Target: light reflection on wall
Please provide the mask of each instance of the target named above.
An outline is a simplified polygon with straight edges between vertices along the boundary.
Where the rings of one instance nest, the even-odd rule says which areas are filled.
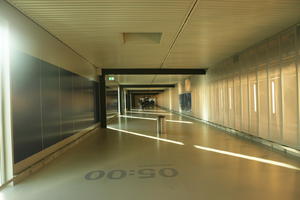
[[[171,111],[173,109],[172,104],[172,94],[171,89],[168,90],[169,96],[169,107]]]

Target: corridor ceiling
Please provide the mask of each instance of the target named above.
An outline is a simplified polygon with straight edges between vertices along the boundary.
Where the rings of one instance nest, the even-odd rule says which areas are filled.
[[[137,75],[118,75],[117,74],[116,79],[120,84],[175,84],[182,80],[186,79],[190,77],[190,75]]]
[[[107,78],[106,83],[106,85],[111,86],[116,86],[120,84],[123,85],[144,85],[163,84],[175,84],[190,77],[190,75],[109,75],[106,77],[115,77],[113,81],[108,80],[108,78]],[[130,90],[140,90],[138,89],[146,90],[165,89],[169,89],[165,87],[161,87],[163,88],[127,88]]]
[[[300,0],[6,0],[30,18],[52,34],[68,45],[92,63],[98,67],[113,68],[206,68],[300,21]]]

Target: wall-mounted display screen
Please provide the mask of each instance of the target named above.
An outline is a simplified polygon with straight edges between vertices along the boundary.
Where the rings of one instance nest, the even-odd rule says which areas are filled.
[[[180,107],[182,111],[189,112],[191,111],[191,93],[184,93],[179,95]]]

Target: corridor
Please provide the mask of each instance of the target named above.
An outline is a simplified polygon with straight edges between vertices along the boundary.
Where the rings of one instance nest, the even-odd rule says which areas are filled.
[[[44,168],[14,187],[8,187],[1,193],[0,200],[42,200],[65,199],[80,200],[85,199],[92,200],[107,199],[137,200],[170,199],[174,200],[191,199],[199,200],[222,199],[226,200],[239,199],[261,199],[286,200],[299,199],[300,193],[300,161],[269,149],[261,145],[230,135],[203,123],[161,110],[133,110],[125,115],[111,119],[108,124],[108,129],[95,129],[90,137],[64,154]],[[167,120],[165,133],[161,135],[156,135],[156,115],[165,115]]]

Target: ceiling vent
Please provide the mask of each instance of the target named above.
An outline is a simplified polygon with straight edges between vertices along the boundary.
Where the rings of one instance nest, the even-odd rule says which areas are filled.
[[[161,40],[162,33],[161,32],[143,33],[134,32],[130,33],[129,32],[127,33],[123,33],[123,43],[126,44],[159,44]]]

